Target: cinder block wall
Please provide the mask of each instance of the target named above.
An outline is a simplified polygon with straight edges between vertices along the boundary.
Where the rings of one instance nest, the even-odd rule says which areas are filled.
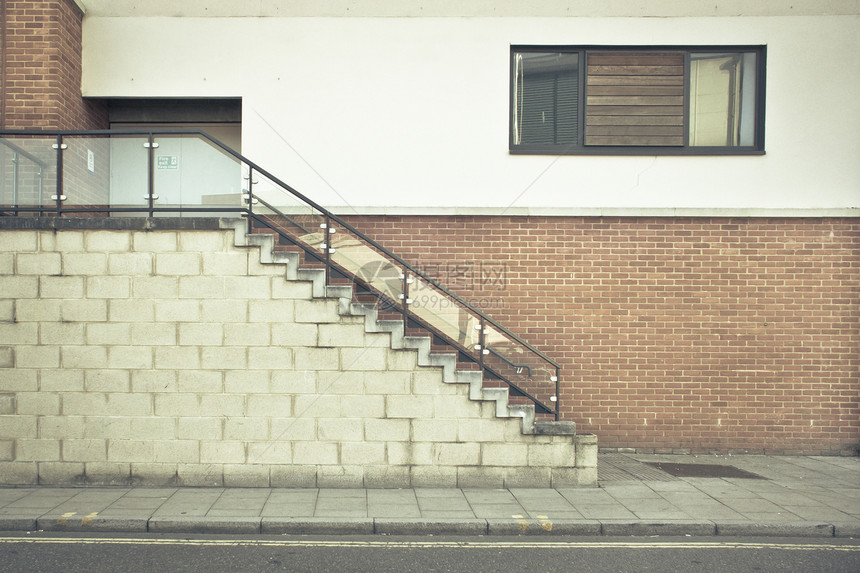
[[[350,216],[350,223],[439,279],[562,364],[562,418],[576,422],[577,430],[598,434],[602,449],[634,449],[641,452],[857,454],[860,443],[860,218],[815,218],[455,216]]]
[[[260,263],[260,249],[235,247],[233,231],[189,229],[143,230],[140,222],[128,221],[128,228],[106,229],[0,230],[0,482],[7,484],[164,484],[250,486],[535,486],[593,484],[596,480],[596,443],[592,436],[523,436],[520,418],[496,418],[495,403],[469,400],[467,384],[443,384],[440,368],[418,366],[416,350],[391,350],[391,334],[366,332],[364,317],[339,315],[337,299],[313,298],[310,282],[285,280],[285,265]]]

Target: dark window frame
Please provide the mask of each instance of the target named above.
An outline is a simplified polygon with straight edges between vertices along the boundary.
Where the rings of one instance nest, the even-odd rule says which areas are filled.
[[[511,45],[509,59],[509,93],[508,124],[509,153],[513,155],[667,155],[687,156],[716,155],[738,156],[743,155],[765,155],[766,45],[635,45],[628,46],[606,45],[531,45]],[[584,145],[586,115],[585,104],[587,94],[586,77],[587,57],[589,52],[646,53],[658,53],[675,52],[684,54],[685,69],[684,74],[684,144],[680,146],[658,146]],[[710,52],[715,53],[738,52],[756,52],[755,89],[755,109],[753,146],[690,146],[688,140],[689,135],[690,93],[690,55]],[[579,84],[577,108],[578,140],[576,144],[559,145],[514,144],[514,107],[516,103],[514,92],[516,68],[516,54],[525,52],[579,53]]]

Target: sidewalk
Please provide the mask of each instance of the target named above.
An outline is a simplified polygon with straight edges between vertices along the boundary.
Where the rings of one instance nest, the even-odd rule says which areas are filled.
[[[341,489],[86,487],[77,488],[37,486],[0,488],[0,531],[73,531],[254,534],[529,535],[638,535],[860,537],[860,458],[744,455],[739,456],[600,454],[599,461],[600,488],[524,489]],[[756,477],[708,477],[722,472],[749,471]],[[679,477],[685,469],[707,477]],[[706,464],[718,467],[695,467],[688,464]],[[654,462],[679,465],[655,467]]]

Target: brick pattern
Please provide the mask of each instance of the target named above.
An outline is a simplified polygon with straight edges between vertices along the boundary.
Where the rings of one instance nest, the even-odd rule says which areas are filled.
[[[860,226],[858,219],[788,219],[373,216],[348,218],[349,222],[395,252],[425,269],[562,364],[562,418],[576,422],[578,431],[597,433],[603,448],[632,448],[645,452],[856,453],[860,439]]]
[[[92,483],[342,487],[571,485],[596,480],[596,442],[568,436],[523,435],[520,418],[496,418],[495,402],[469,400],[469,385],[443,383],[441,368],[417,366],[415,350],[391,350],[391,333],[367,332],[364,316],[341,315],[344,300],[312,297],[312,282],[285,280],[285,264],[261,264],[261,249],[235,248],[232,231],[6,230],[0,232],[0,454],[0,483]]]
[[[107,109],[103,102],[84,100],[81,95],[81,14],[71,0],[6,0],[3,33],[0,43],[4,64],[0,75],[2,102],[0,106],[0,129],[107,129]]]

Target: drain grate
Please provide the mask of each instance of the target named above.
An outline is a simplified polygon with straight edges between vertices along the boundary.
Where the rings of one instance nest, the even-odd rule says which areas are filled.
[[[659,462],[644,462],[675,477],[732,478],[755,479],[767,479],[761,476],[729,465],[711,464],[675,463]]]

